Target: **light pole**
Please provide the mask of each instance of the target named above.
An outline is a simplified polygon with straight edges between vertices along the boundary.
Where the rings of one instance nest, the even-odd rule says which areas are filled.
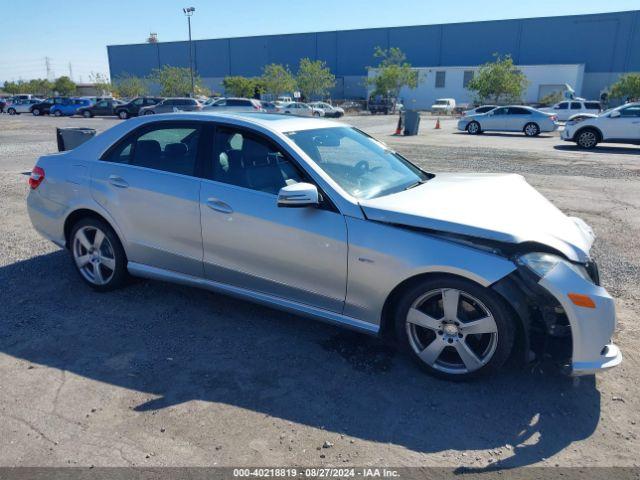
[[[189,47],[189,63],[191,86],[191,96],[194,97],[194,78],[193,71],[192,50],[191,27],[191,23],[190,21],[191,17],[195,11],[195,7],[187,7],[183,8],[183,12],[188,20]]]

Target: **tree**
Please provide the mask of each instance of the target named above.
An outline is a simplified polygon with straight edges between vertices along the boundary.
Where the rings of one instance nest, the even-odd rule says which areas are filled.
[[[112,89],[111,83],[107,76],[103,74],[95,72],[91,72],[89,76],[90,83],[93,83],[95,87],[100,93],[100,95],[105,95],[111,93]]]
[[[548,94],[541,98],[539,102],[542,106],[550,106],[555,104],[563,100],[563,96],[562,92],[557,91]]]
[[[112,89],[116,95],[122,98],[132,98],[147,95],[149,91],[148,81],[144,78],[133,76],[127,73],[124,73],[114,79],[114,83]]]
[[[178,96],[188,96],[191,92],[191,84],[190,69],[183,67],[176,67],[165,65],[159,69],[154,69],[149,79],[159,85],[161,89],[160,94],[167,97]],[[194,91],[203,90],[202,80],[198,75],[194,73]]]
[[[264,86],[264,92],[274,96],[294,91],[296,87],[296,81],[289,69],[283,65],[277,64],[268,64],[263,69],[263,74],[261,78]]]
[[[388,49],[384,49],[380,47],[376,47],[374,53],[374,57],[381,59],[373,77],[368,79],[367,83],[375,88],[372,94],[398,98],[402,88],[407,87],[412,89],[416,88],[419,82],[418,72],[412,69],[411,64],[407,62],[405,54],[398,47],[392,47]]]
[[[476,93],[479,101],[483,103],[489,101],[498,104],[502,102],[519,102],[528,83],[526,76],[515,66],[510,55],[501,56],[494,53],[495,60],[482,65],[475,76],[467,85],[467,89]]]
[[[74,94],[76,90],[76,84],[67,76],[61,76],[55,80],[53,86],[53,90],[58,94],[62,96],[66,96]]]
[[[224,78],[223,83],[226,94],[239,97],[251,98],[255,96],[256,93],[263,93],[264,87],[262,80],[259,78],[251,78],[240,76],[229,76]]]
[[[304,97],[310,99],[318,97],[321,98],[327,95],[329,90],[335,86],[335,77],[331,72],[324,61],[319,60],[313,61],[308,58],[304,58],[300,60],[296,81],[298,88]]]
[[[640,99],[640,73],[629,73],[620,77],[616,83],[611,86],[610,97],[615,98],[633,101]]]

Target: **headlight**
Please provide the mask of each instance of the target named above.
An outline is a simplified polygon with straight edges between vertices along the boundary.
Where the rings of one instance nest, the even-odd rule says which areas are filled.
[[[555,267],[558,263],[562,263],[571,269],[587,281],[593,283],[593,281],[585,267],[571,262],[561,257],[552,254],[539,252],[535,252],[522,255],[516,259],[517,263],[526,267],[541,277],[543,277]]]

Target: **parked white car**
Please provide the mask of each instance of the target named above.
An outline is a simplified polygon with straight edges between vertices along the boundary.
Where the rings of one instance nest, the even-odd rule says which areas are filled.
[[[312,117],[310,116],[319,117],[324,117],[324,110],[319,108],[315,108],[307,104],[300,102],[292,102],[288,104],[283,104],[280,108],[283,113],[292,115],[301,116]]]
[[[599,143],[625,143],[640,144],[640,102],[636,103],[630,103],[605,112],[597,116],[579,120],[571,120],[567,122],[561,136],[562,140],[575,142],[581,148],[592,149]]]
[[[30,113],[30,109],[32,105],[39,103],[43,101],[42,99],[30,98],[32,99],[23,99],[14,101],[7,109],[7,114],[14,115],[22,113]]]
[[[602,110],[599,101],[592,101],[572,100],[570,101],[566,101],[560,102],[553,106],[539,109],[542,111],[556,114],[559,121],[568,121],[573,116],[580,114],[599,114]]]
[[[451,114],[456,107],[456,103],[455,99],[451,98],[443,98],[441,99],[436,99],[435,103],[431,107],[431,112],[435,114]]]

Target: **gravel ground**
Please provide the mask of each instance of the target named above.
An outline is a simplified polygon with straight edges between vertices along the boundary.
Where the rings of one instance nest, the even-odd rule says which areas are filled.
[[[395,117],[351,117],[347,119],[432,171],[504,171],[521,173],[565,212],[583,217],[599,235],[594,249],[606,287],[616,298],[619,320],[616,340],[625,353],[624,365],[606,374],[574,380],[535,368],[508,370],[495,378],[469,384],[451,384],[427,377],[391,347],[375,339],[208,292],[157,282],[139,281],[116,293],[98,294],[86,288],[72,268],[67,254],[38,236],[28,221],[24,199],[27,192],[25,171],[30,171],[38,156],[55,150],[54,126],[90,126],[102,131],[118,121],[113,119],[67,119],[0,116],[0,466],[190,466],[211,465],[465,466],[474,468],[540,465],[638,466],[640,407],[638,318],[640,310],[640,150],[623,146],[605,146],[593,152],[580,152],[561,142],[556,133],[529,140],[520,135],[486,135],[475,137],[455,132],[455,121],[443,120],[441,130],[434,130],[434,119],[424,117],[419,137],[393,137]]]

